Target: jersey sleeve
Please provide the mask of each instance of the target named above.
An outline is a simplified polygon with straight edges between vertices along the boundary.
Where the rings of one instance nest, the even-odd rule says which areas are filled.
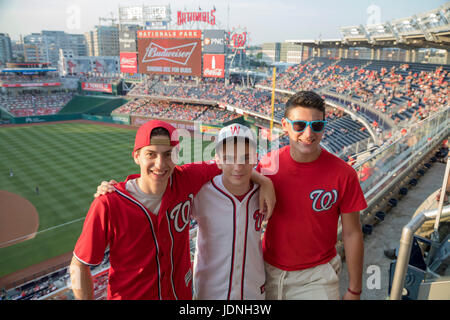
[[[193,191],[194,195],[197,194],[203,185],[222,172],[218,167],[215,161],[210,161],[206,162],[186,164],[181,167],[183,178]]]
[[[344,190],[343,189],[342,199],[340,203],[340,212],[344,214],[363,210],[368,207],[362,190],[356,172],[353,168],[349,168],[349,176],[346,182]]]
[[[75,257],[81,262],[87,265],[97,265],[101,263],[103,259],[105,250],[109,243],[108,239],[109,227],[109,220],[108,207],[105,195],[101,197],[96,198],[92,203],[86,217],[81,234],[75,246],[74,253]]]
[[[278,152],[270,152],[263,156],[262,156],[257,165],[255,169],[257,172],[265,176],[270,176],[274,175],[278,172],[280,160],[279,162],[279,150],[276,151]]]

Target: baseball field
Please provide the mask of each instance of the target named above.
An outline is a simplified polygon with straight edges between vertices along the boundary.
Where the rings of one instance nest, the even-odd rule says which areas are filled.
[[[139,168],[134,162],[131,156],[136,128],[126,128],[92,123],[72,122],[4,127],[0,128],[0,190],[3,194],[0,199],[0,277],[71,251],[81,231],[85,216],[88,210],[97,186],[101,181],[112,179],[119,181],[125,179],[128,174],[139,173]],[[27,209],[17,208],[17,200],[11,194],[23,199],[23,203],[35,208],[34,213]]]

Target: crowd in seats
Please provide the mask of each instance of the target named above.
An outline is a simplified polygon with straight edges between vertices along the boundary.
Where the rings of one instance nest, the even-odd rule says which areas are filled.
[[[397,123],[404,121],[414,122],[425,118],[443,106],[449,104],[448,87],[450,76],[450,67],[439,65],[412,64],[386,61],[376,61],[352,59],[329,60],[327,64],[323,58],[315,58],[308,62],[289,67],[286,71],[279,74],[277,78],[277,88],[292,91],[325,89],[331,92],[347,96],[360,101],[370,107],[387,114]],[[271,80],[264,80],[261,84],[268,87],[272,86]]]
[[[182,103],[172,102],[165,100],[154,100],[142,98],[131,101],[124,105],[114,110],[113,113],[118,114],[123,114],[147,116],[158,118],[177,120],[199,121],[211,124],[220,124],[238,117],[238,115],[213,106],[188,104]]]
[[[0,294],[0,300],[33,300],[46,299],[46,296],[53,294],[54,296],[50,299],[60,300],[73,299],[73,294],[66,291],[70,283],[69,265],[58,270],[11,289],[5,290],[4,288]],[[106,297],[105,292],[108,276],[108,272],[103,272],[109,268],[109,250],[107,250],[101,263],[97,266],[91,266],[90,269],[94,279],[94,290],[97,298],[102,299]]]
[[[16,95],[12,95],[0,94],[0,105],[17,117],[39,115],[44,115],[55,114],[61,110],[73,97],[73,93],[59,92],[55,92],[51,93],[23,93]]]
[[[5,84],[14,83],[19,83],[42,82],[55,82],[60,81],[59,73],[55,72],[47,72],[44,74],[29,74],[31,75],[8,72],[0,72],[0,82]]]
[[[450,78],[450,68],[436,65],[410,64],[397,62],[350,59],[337,59],[315,58],[306,62],[289,67],[277,76],[277,88],[293,92],[301,90],[324,90],[351,98],[373,109],[389,115],[397,123],[407,120],[412,122],[426,118],[429,114],[438,110],[441,106],[449,103],[448,94],[448,85]],[[215,101],[266,115],[270,115],[271,96],[269,91],[256,88],[246,88],[233,84],[225,84],[224,80],[206,79],[198,80],[179,78],[172,78],[169,82],[168,78],[158,77],[135,87],[129,94],[134,95],[150,95]],[[267,87],[272,87],[271,79],[266,79],[257,84]]]
[[[45,276],[41,277],[12,289],[7,290],[3,289],[1,295],[1,300],[36,300],[57,290],[62,287],[66,285],[66,281],[69,277],[66,268],[64,268],[59,270]]]
[[[271,97],[270,92],[256,88],[247,88],[241,87],[235,84],[227,84],[222,80],[217,80],[203,79],[197,83],[190,80],[170,81],[163,78],[159,78],[155,81],[148,81],[136,86],[134,89],[129,92],[129,95],[144,95],[170,97],[199,100],[213,101],[224,104],[228,104],[242,109],[251,111],[266,115],[270,113],[271,105]]]

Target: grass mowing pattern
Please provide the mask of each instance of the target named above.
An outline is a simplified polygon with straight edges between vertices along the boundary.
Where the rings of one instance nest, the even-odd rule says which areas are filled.
[[[80,96],[76,95],[73,99],[66,104],[59,112],[58,114],[72,114],[83,113],[112,100],[104,97],[98,97]]]
[[[40,233],[33,239],[0,249],[0,277],[72,250],[81,231],[85,216],[93,199],[93,195],[98,184],[103,180],[114,179],[118,181],[124,180],[128,174],[139,173],[139,168],[134,162],[131,156],[136,131],[101,125],[74,123],[64,123],[0,128],[0,189],[18,194],[27,199],[35,206],[39,214],[39,231],[55,227],[78,219],[78,221],[47,231]],[[194,144],[192,139],[191,144],[194,153],[199,152],[199,144]],[[13,170],[14,176],[9,178],[9,168]],[[34,190],[39,185],[39,196]]]

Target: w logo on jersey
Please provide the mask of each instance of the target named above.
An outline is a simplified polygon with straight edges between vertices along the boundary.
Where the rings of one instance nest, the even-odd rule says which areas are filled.
[[[258,210],[256,210],[253,215],[253,219],[255,220],[255,229],[256,231],[260,231],[262,226],[262,223],[264,219],[264,215]]]
[[[330,191],[326,191],[321,189],[317,190],[315,190],[310,193],[310,199],[313,200],[312,207],[313,210],[317,212],[325,211],[331,209],[332,206],[337,202],[338,198],[338,192],[334,189]]]
[[[170,219],[174,221],[174,227],[177,232],[182,232],[190,222],[190,218],[191,206],[193,199],[193,194],[189,194],[189,199],[184,202],[181,202],[174,207],[171,211],[169,215]]]

